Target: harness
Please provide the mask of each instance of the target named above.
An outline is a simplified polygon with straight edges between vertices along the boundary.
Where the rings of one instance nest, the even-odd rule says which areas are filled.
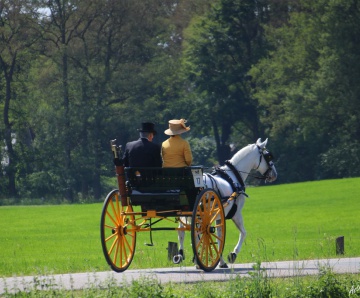
[[[225,161],[225,165],[227,165],[231,170],[234,174],[236,178],[240,184],[242,188],[242,191],[245,192],[245,183],[242,178],[242,177],[237,170],[233,164],[228,160]],[[227,175],[230,179],[232,179],[228,176],[230,175]]]
[[[238,183],[235,183],[228,173],[223,169],[219,167],[215,167],[211,174],[205,174],[212,182],[213,186],[214,184],[220,194],[219,188],[213,176],[218,176],[220,177],[229,183],[232,189],[233,193],[230,197],[222,198],[222,203],[225,208],[231,201],[235,200],[238,195],[242,194],[247,197],[249,196],[245,192],[246,187],[243,179],[240,173],[230,161],[226,159],[225,164],[231,171],[234,175]],[[273,164],[272,159],[273,161],[273,155],[268,151],[257,146],[259,151],[260,155],[259,163],[257,168],[259,169],[263,156],[269,167],[269,169],[264,173],[263,177],[252,176],[258,179],[266,180],[266,175],[271,169]],[[225,219],[231,219],[234,215],[237,209],[235,201],[233,205],[227,215]]]
[[[236,199],[237,195],[242,194],[248,197],[248,196],[245,192],[245,184],[241,176],[234,166],[232,165],[230,161],[226,160],[225,163],[230,169],[234,174],[239,183],[236,184],[230,176],[229,176],[227,172],[219,167],[215,167],[212,173],[210,174],[206,174],[206,176],[210,178],[212,181],[212,183],[217,186],[215,187],[219,190],[215,180],[212,176],[218,176],[220,177],[229,183],[233,191],[233,193],[230,197],[222,198],[223,206],[225,207],[232,201]],[[226,219],[231,219],[235,214],[237,210],[237,206],[235,202],[234,203],[232,207],[229,211],[226,217]]]

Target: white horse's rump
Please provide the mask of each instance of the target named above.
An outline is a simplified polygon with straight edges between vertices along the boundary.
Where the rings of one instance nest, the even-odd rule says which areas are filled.
[[[244,240],[246,236],[242,214],[242,210],[245,203],[246,194],[243,186],[251,170],[254,169],[261,173],[267,182],[272,182],[276,180],[277,174],[275,167],[272,161],[272,155],[266,148],[268,138],[263,143],[259,138],[256,143],[246,146],[236,153],[227,164],[219,168],[220,170],[228,175],[233,183],[229,183],[227,178],[225,179],[218,175],[203,174],[203,179],[205,188],[211,188],[217,191],[221,197],[228,200],[224,205],[224,212],[226,217],[230,217],[240,232],[238,241],[232,252],[228,256],[229,263],[234,263],[236,258],[240,251]],[[180,263],[184,255],[184,241],[185,231],[178,231],[179,249],[179,255],[174,257],[174,263]],[[190,224],[190,218],[181,218],[179,227],[183,227],[186,224]],[[220,258],[220,267],[224,269],[228,267],[222,256]],[[223,231],[217,231],[218,234]]]

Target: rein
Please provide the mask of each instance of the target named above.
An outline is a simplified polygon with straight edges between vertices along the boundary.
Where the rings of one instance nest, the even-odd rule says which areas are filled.
[[[248,172],[243,171],[239,171],[237,172],[248,174],[248,176],[249,176],[256,179],[261,180],[266,180],[266,177],[264,176],[259,176],[252,174]]]
[[[239,170],[239,172],[231,162],[227,160],[225,163],[231,170],[234,174],[244,189],[245,189],[245,185],[243,180],[240,174],[238,173],[244,173],[253,178],[260,180],[266,180],[266,178],[263,174],[263,176],[259,176],[251,174],[251,173]],[[261,160],[260,161],[261,163]]]
[[[240,174],[238,173],[244,173],[253,178],[260,180],[266,180],[268,171],[272,168],[272,165],[273,155],[268,151],[264,148],[264,149],[262,149],[258,146],[257,147],[259,151],[260,155],[259,163],[257,169],[258,169],[261,163],[263,156],[266,161],[269,167],[267,171],[261,176],[254,175],[248,172],[242,171],[238,171],[232,163],[228,160],[225,161],[225,164],[229,167],[243,187],[245,190],[245,185],[243,180]],[[265,150],[265,154],[264,151],[264,150]]]

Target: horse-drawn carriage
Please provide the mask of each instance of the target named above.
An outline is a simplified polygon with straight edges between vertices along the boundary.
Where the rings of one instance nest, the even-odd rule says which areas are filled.
[[[112,141],[112,148],[118,181],[118,189],[111,191],[105,199],[101,217],[101,241],[105,259],[113,270],[117,272],[125,271],[130,265],[134,257],[137,233],[146,231],[175,230],[179,232],[180,248],[178,257],[173,259],[175,263],[180,262],[183,254],[183,236],[185,231],[191,231],[191,240],[194,260],[198,267],[205,271],[213,271],[219,263],[221,267],[226,268],[227,266],[222,257],[225,242],[226,218],[229,214],[241,232],[238,244],[228,258],[229,262],[233,263],[240,250],[245,234],[241,212],[245,195],[244,182],[248,173],[239,174],[239,169],[245,156],[249,156],[254,154],[239,154],[241,150],[220,171],[229,177],[204,174],[202,166],[197,166],[181,168],[124,168],[122,164],[118,146]],[[272,156],[265,148],[266,142],[256,144],[260,157],[256,168],[252,163],[246,162],[246,166],[258,169],[268,181],[276,180],[276,171],[271,161]],[[157,227],[164,219],[178,225],[177,227]]]

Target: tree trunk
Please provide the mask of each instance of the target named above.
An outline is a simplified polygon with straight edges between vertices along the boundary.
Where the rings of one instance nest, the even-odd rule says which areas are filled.
[[[231,152],[230,147],[228,143],[231,132],[231,124],[223,122],[221,125],[222,129],[221,130],[221,136],[219,131],[217,122],[214,119],[212,122],[213,126],[214,134],[216,145],[218,161],[220,165],[224,164],[225,161],[231,158]]]
[[[15,154],[12,142],[12,125],[9,119],[9,115],[11,96],[11,82],[13,67],[11,67],[9,73],[7,71],[7,67],[2,59],[1,59],[4,75],[6,82],[6,90],[4,110],[3,109],[5,132],[4,130],[5,144],[7,149],[8,161],[8,165],[6,169],[6,173],[8,178],[8,192],[10,197],[16,197],[17,193],[16,188],[16,177],[15,173],[16,169],[16,163]]]
[[[65,125],[64,130],[65,158],[65,179],[66,189],[65,196],[68,201],[73,202],[73,191],[71,169],[72,164],[71,157],[71,137],[70,126],[69,103],[69,97],[68,74],[68,58],[67,53],[65,48],[65,52],[62,59],[63,65],[62,64],[63,75],[63,95],[64,115],[64,119]]]

